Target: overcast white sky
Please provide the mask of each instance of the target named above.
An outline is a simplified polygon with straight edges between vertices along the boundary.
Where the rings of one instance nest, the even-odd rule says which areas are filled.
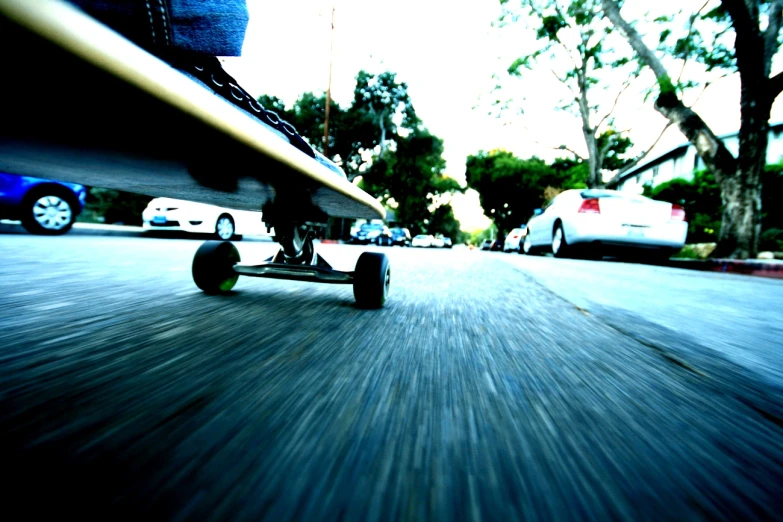
[[[584,148],[579,123],[555,109],[564,92],[548,71],[537,75],[528,74],[514,89],[503,91],[504,97],[532,100],[523,116],[508,114],[499,119],[488,115],[486,106],[473,108],[492,98],[493,73],[502,73],[515,58],[526,51],[530,41],[516,31],[499,31],[490,25],[501,14],[498,0],[303,0],[275,2],[267,0],[247,0],[251,16],[242,57],[227,60],[226,67],[252,95],[277,95],[290,104],[305,91],[325,91],[328,83],[331,9],[335,6],[332,96],[342,107],[351,104],[355,76],[361,68],[376,73],[388,70],[397,73],[398,80],[407,82],[412,102],[425,126],[444,140],[448,175],[464,182],[465,158],[481,150],[504,148],[522,157],[551,157],[553,148],[563,143],[579,151]],[[723,81],[710,88],[695,107],[717,133],[735,132],[739,121],[738,87],[736,81]],[[631,139],[641,147],[652,143],[665,122],[650,106],[629,95],[620,113],[618,128],[631,128]],[[490,222],[483,217],[475,192],[454,199],[456,216],[467,229],[487,226]],[[686,141],[676,129],[671,129],[657,149],[662,151]],[[655,3],[658,8],[672,11],[691,0],[675,1],[667,0]],[[773,113],[773,122],[783,118],[779,103]]]

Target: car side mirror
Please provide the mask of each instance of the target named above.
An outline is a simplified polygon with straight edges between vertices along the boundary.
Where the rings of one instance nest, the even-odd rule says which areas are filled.
[[[535,217],[536,216],[541,215],[543,213],[543,209],[539,208],[536,208],[533,213]]]

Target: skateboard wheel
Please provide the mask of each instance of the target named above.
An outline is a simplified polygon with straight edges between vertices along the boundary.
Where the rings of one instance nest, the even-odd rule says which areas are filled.
[[[221,294],[229,292],[237,282],[239,275],[233,270],[233,266],[240,261],[240,255],[233,243],[221,241],[207,241],[199,247],[194,257],[192,268],[193,279],[197,286],[207,294]]]
[[[387,298],[390,285],[390,265],[387,256],[381,253],[365,252],[358,258],[354,274],[353,290],[357,305],[362,308],[382,308]]]

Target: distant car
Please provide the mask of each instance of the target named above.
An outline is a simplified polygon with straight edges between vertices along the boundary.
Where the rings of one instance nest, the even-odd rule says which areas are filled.
[[[19,220],[27,231],[34,234],[49,235],[60,235],[69,231],[78,216],[84,208],[86,202],[87,190],[83,185],[61,182],[0,172],[0,218],[6,219]]]
[[[445,242],[443,238],[438,236],[432,237],[431,235],[432,239],[432,244],[430,245],[434,248],[444,248],[445,246]]]
[[[518,228],[512,229],[510,233],[506,236],[503,247],[503,252],[518,252],[520,248],[521,241],[523,238],[526,228],[525,226]]]
[[[684,246],[688,228],[685,211],[680,205],[657,201],[641,196],[613,190],[588,189],[584,190],[567,190],[555,197],[543,210],[539,210],[527,223],[528,232],[523,242],[523,250],[527,255],[550,250],[556,257],[584,254],[595,258],[610,252],[645,251],[652,257],[668,257]]]
[[[433,245],[434,237],[430,235],[422,234],[416,236],[412,239],[411,246],[414,247],[431,248]]]
[[[262,213],[255,211],[234,210],[207,204],[168,198],[156,198],[151,201],[142,213],[143,229],[153,231],[182,231],[190,233],[214,234],[218,238],[225,240],[233,239],[238,240],[244,235],[271,235],[262,219]]]
[[[504,241],[499,238],[495,240],[492,243],[490,250],[493,251],[502,251],[503,249]]]
[[[406,228],[395,227],[390,229],[391,236],[392,242],[392,246],[400,246],[407,247],[411,245],[411,238],[410,231]]]
[[[491,250],[493,244],[493,240],[489,240],[489,239],[483,242],[481,246],[481,250]]]
[[[449,249],[453,247],[453,244],[451,238],[447,237],[443,237],[444,248],[449,248]]]
[[[376,222],[362,223],[352,234],[350,242],[354,244],[375,244],[381,246],[392,246],[392,235],[388,227],[382,223]]]

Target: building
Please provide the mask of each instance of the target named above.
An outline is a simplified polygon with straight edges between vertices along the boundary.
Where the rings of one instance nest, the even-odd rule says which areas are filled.
[[[606,183],[607,188],[632,192],[641,194],[645,185],[655,186],[679,177],[688,180],[692,179],[694,171],[704,169],[704,164],[691,143],[684,143],[653,159],[646,161]],[[770,125],[767,164],[775,164],[783,161],[783,123]],[[738,133],[719,136],[730,152],[736,156],[739,146]]]

